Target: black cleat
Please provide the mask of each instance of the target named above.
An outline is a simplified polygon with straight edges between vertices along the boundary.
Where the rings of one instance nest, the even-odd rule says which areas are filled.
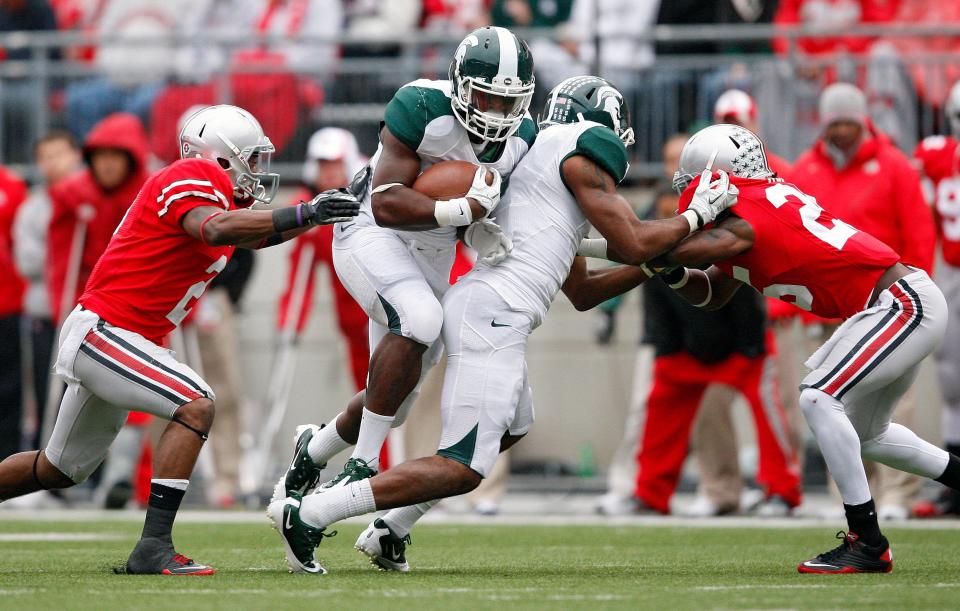
[[[870,546],[861,542],[855,533],[845,533],[841,530],[835,537],[843,542],[834,549],[819,555],[815,558],[804,562],[798,565],[798,573],[827,574],[872,573],[886,573],[891,572],[893,567],[891,550],[888,542],[885,537],[879,546]]]
[[[171,542],[165,539],[153,538],[143,538],[138,543],[127,561],[124,572],[128,574],[147,574],[189,576],[203,576],[215,574],[215,570],[210,566],[199,564],[181,554],[176,553]]]

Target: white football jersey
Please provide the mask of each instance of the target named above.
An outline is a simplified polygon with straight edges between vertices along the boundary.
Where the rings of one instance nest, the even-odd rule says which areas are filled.
[[[489,143],[478,152],[474,147],[467,132],[453,114],[451,103],[451,83],[447,80],[436,81],[420,79],[401,87],[389,103],[385,112],[384,121],[390,132],[421,157],[421,172],[437,162],[449,160],[462,160],[496,169],[505,182],[520,160],[528,151],[536,136],[536,127],[528,114],[515,133],[505,141]],[[449,226],[427,231],[408,231],[396,230],[404,239],[441,248],[452,248],[456,241],[456,227]],[[375,225],[369,193],[362,202],[358,225]],[[382,149],[381,145],[371,160],[371,168],[375,171]]]
[[[512,253],[499,265],[491,266],[481,263],[466,277],[488,283],[513,309],[531,313],[539,325],[568,275],[581,240],[589,234],[590,226],[576,200],[565,185],[561,173],[561,165],[569,156],[584,155],[603,168],[619,183],[627,171],[627,155],[625,146],[611,129],[593,121],[549,126],[539,133],[535,144],[517,167],[504,196],[492,216],[514,243]]]

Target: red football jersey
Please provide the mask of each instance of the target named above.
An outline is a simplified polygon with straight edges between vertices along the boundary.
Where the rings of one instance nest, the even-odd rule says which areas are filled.
[[[111,324],[140,334],[156,343],[181,323],[211,280],[224,268],[236,248],[232,246],[211,246],[190,236],[181,226],[182,217],[191,210],[201,206],[213,206],[226,211],[235,209],[231,182],[225,171],[212,161],[193,158],[178,161],[149,177],[128,210],[94,269],[79,303]]]
[[[884,271],[899,261],[899,256],[890,248],[872,236],[835,218],[820,207],[814,198],[778,178],[762,179],[747,179],[732,177],[730,182],[739,188],[738,202],[730,211],[748,222],[754,230],[754,245],[747,252],[715,264],[726,274],[751,286],[766,296],[780,299],[824,318],[846,318],[864,309],[878,280]],[[695,180],[680,198],[680,211],[686,210],[697,184]]]
[[[932,193],[927,193],[934,210],[938,234],[940,238],[944,260],[951,265],[960,267],[960,160],[957,139],[945,136],[931,136],[919,143],[914,152],[914,158],[919,162],[922,172],[932,183]]]

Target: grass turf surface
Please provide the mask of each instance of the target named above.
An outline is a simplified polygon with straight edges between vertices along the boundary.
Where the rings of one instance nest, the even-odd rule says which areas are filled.
[[[347,608],[434,609],[493,608],[623,608],[686,609],[725,608],[891,608],[957,608],[960,597],[960,530],[889,530],[895,553],[895,572],[887,575],[818,576],[796,574],[795,563],[834,545],[829,528],[776,529],[672,527],[554,527],[425,525],[416,530],[408,556],[414,571],[406,575],[376,572],[352,546],[363,525],[344,525],[336,538],[322,542],[319,557],[332,572],[325,576],[287,574],[278,535],[265,524],[180,524],[174,534],[180,551],[219,569],[214,577],[113,576],[110,567],[122,563],[141,530],[134,522],[52,522],[0,521],[0,608],[130,609],[135,608],[217,609]],[[81,540],[55,540],[59,532]]]

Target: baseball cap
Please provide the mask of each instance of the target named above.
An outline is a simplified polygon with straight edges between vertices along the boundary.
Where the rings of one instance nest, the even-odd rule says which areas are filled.
[[[754,121],[757,115],[756,104],[750,95],[740,89],[729,89],[720,95],[714,106],[714,122],[719,123],[734,123],[741,125]]]

